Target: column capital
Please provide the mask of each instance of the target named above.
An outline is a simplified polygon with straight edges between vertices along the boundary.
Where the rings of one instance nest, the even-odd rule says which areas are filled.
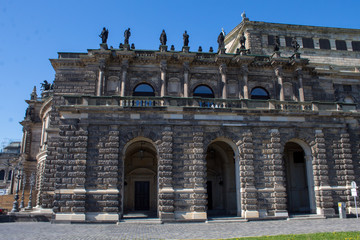
[[[123,60],[121,65],[122,71],[127,71],[127,69],[129,65],[128,60]]]
[[[226,64],[222,64],[219,66],[219,70],[222,75],[225,75],[227,71],[227,67]]]
[[[184,62],[183,64],[183,68],[185,73],[189,73],[190,71],[190,69],[189,62]]]
[[[248,69],[248,65],[246,64],[242,64],[241,67],[241,73],[245,75],[247,75],[249,71]]]
[[[298,77],[302,77],[303,75],[303,71],[301,67],[300,67],[295,70],[296,74]]]
[[[105,60],[102,59],[101,61],[100,59],[99,66],[100,71],[104,71],[106,67]]]
[[[283,73],[282,67],[280,66],[279,66],[275,68],[275,74],[277,77],[281,77]]]
[[[160,62],[160,68],[161,72],[166,72],[167,68],[167,64],[166,60],[164,60]]]

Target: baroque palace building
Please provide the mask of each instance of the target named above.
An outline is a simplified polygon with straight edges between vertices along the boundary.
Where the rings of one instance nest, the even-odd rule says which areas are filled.
[[[162,33],[160,50],[137,50],[129,44],[130,28],[125,33],[125,40],[118,49],[106,47],[107,29],[103,30],[100,48],[81,53],[59,53],[58,58],[49,60],[56,72],[53,87],[46,83],[40,99],[33,90],[24,122],[24,134],[22,147],[24,166],[37,170],[36,195],[36,211],[53,213],[55,221],[64,222],[108,221],[117,222],[132,214],[140,213],[145,216],[158,218],[161,222],[182,221],[204,221],[213,216],[235,216],[247,219],[286,218],[295,214],[309,214],[330,217],[338,213],[337,202],[345,202],[348,214],[356,212],[351,194],[351,181],[360,182],[359,94],[360,86],[360,30],[270,23],[251,21],[243,15],[243,21],[224,37],[221,33],[218,38],[219,48],[217,52],[189,51],[188,35],[184,32],[184,47],[178,52],[166,45],[166,37]]]

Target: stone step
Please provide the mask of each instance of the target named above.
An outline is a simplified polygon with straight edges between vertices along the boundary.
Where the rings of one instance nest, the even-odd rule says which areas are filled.
[[[121,219],[118,223],[117,221],[117,225],[124,224],[162,224],[162,221],[158,218],[123,218],[125,219]]]
[[[298,215],[290,215],[288,219],[287,217],[287,220],[301,220],[322,219],[326,219],[326,217],[322,215],[310,214],[300,214]]]
[[[249,220],[239,217],[209,217],[207,221],[207,223],[221,223],[238,222],[246,222]]]

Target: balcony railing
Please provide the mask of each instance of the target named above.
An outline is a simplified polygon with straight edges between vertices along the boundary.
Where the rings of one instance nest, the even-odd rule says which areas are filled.
[[[242,109],[265,110],[274,110],[290,112],[309,111],[357,111],[357,103],[326,102],[295,102],[289,101],[267,100],[237,99],[227,99],[205,98],[194,97],[192,98],[170,97],[169,96],[163,97],[149,97],[129,96],[125,97],[115,96],[102,96],[98,97],[94,96],[64,96],[66,101],[66,105],[95,106],[119,106],[125,108],[147,107],[146,108],[171,106],[184,107],[189,107],[211,109]]]

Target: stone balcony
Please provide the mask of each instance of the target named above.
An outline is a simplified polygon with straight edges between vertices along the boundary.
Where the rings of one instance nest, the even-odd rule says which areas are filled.
[[[189,98],[175,97],[165,96],[167,97],[147,97],[129,96],[125,97],[115,96],[89,96],[84,95],[80,96],[64,96],[67,107],[72,106],[103,106],[127,108],[133,108],[176,107],[183,107],[203,109],[230,109],[234,110],[238,109],[245,110],[273,110],[277,112],[317,112],[321,111],[344,112],[358,112],[357,105],[356,103],[333,102],[320,102],[318,101],[306,102],[281,101],[272,99],[268,100],[236,99],[228,99],[206,98],[193,97]]]

